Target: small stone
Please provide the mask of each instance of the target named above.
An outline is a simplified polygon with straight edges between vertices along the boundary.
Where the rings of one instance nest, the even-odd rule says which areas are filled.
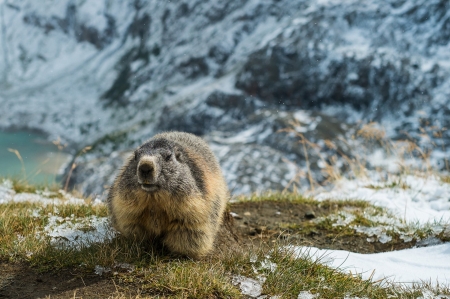
[[[307,219],[312,219],[316,218],[316,216],[314,212],[315,211],[310,210],[306,212],[305,211],[304,217]]]
[[[250,236],[254,236],[257,235],[257,232],[255,228],[251,228],[248,233]]]
[[[233,218],[238,220],[243,219],[242,216],[239,215],[239,214],[232,212],[230,212],[230,214]]]
[[[245,213],[244,211],[244,216],[251,216],[251,213],[247,211]]]

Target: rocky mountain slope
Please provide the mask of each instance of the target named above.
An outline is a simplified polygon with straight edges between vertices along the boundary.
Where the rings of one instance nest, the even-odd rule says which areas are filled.
[[[368,2],[327,0],[313,1],[267,0],[231,1],[148,1],[140,0],[114,1],[48,0],[39,2],[27,0],[0,0],[0,111],[0,128],[35,129],[46,132],[50,139],[62,138],[75,155],[86,146],[94,147],[88,153],[76,158],[77,166],[70,183],[79,186],[83,192],[101,194],[110,183],[130,150],[154,134],[163,130],[183,130],[204,136],[218,155],[231,188],[235,193],[284,188],[306,165],[303,148],[293,135],[278,132],[296,122],[295,130],[317,144],[319,152],[331,152],[323,140],[330,140],[349,155],[353,154],[347,143],[358,121],[376,120],[384,126],[392,139],[407,138],[431,144],[428,134],[440,150],[433,153],[437,167],[444,167],[443,159],[450,154],[450,133],[441,129],[450,126],[450,3],[445,0],[380,0]],[[317,158],[311,158],[316,180],[322,179]]]

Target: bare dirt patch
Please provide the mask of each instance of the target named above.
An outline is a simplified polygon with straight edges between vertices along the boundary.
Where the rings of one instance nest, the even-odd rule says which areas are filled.
[[[242,202],[231,205],[230,211],[237,214],[234,219],[234,227],[241,240],[244,244],[259,244],[264,245],[281,239],[297,245],[313,246],[322,249],[329,249],[346,250],[361,253],[373,253],[390,251],[410,248],[416,245],[414,241],[406,243],[402,240],[398,238],[393,238],[391,242],[386,243],[374,242],[368,242],[366,235],[358,233],[346,227],[336,227],[320,225],[316,225],[312,221],[318,217],[326,216],[337,211],[337,207],[326,205],[323,206],[300,203],[294,203],[286,201],[262,201],[260,202]]]
[[[251,201],[230,204],[230,211],[238,215],[232,217],[228,215],[217,240],[217,250],[236,250],[252,246],[268,246],[279,239],[298,245],[314,246],[323,249],[341,249],[363,253],[372,253],[402,249],[414,246],[414,242],[407,243],[394,238],[391,242],[384,244],[378,242],[368,243],[366,235],[356,233],[346,228],[341,228],[313,225],[313,219],[331,214],[336,211],[336,207],[313,205],[283,201],[264,201],[256,202]],[[87,273],[77,269],[66,269],[55,272],[41,273],[25,263],[12,263],[5,261],[0,261],[0,298],[126,298],[141,295],[141,286],[135,282],[125,282],[109,274],[98,275],[93,273]]]
[[[70,269],[54,272],[40,273],[26,264],[22,264],[2,262],[0,264],[0,298],[78,298],[81,296],[84,298],[100,298],[99,294],[110,294],[114,292],[115,288],[113,283],[107,279],[95,274],[78,273]]]

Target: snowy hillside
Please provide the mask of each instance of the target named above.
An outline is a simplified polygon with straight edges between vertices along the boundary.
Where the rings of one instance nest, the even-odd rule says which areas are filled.
[[[86,146],[94,146],[90,153],[78,158],[71,184],[78,185],[84,192],[101,194],[116,173],[128,151],[157,132],[164,130],[184,130],[204,136],[218,155],[231,188],[235,193],[284,188],[299,170],[306,170],[305,155],[295,137],[277,132],[296,120],[302,125],[296,129],[327,153],[324,138],[333,141],[339,149],[345,149],[345,141],[353,132],[355,122],[375,120],[382,123],[391,138],[406,138],[405,134],[419,142],[429,135],[439,149],[432,158],[438,168],[444,168],[444,157],[449,155],[450,134],[441,128],[450,127],[450,4],[447,0],[417,1],[410,0],[346,1],[268,1],[264,0],[234,1],[92,1],[70,0],[58,1],[0,0],[0,125],[4,129],[35,129],[45,131],[51,140],[62,137],[74,154]],[[320,180],[320,168],[313,165],[316,179]],[[345,153],[352,156],[352,149],[347,148]]]

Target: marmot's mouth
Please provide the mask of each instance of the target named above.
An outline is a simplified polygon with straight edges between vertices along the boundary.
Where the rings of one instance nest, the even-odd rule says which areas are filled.
[[[150,192],[158,190],[160,187],[158,185],[154,184],[147,184],[143,183],[142,185],[141,183],[141,188],[146,191],[150,191]]]

